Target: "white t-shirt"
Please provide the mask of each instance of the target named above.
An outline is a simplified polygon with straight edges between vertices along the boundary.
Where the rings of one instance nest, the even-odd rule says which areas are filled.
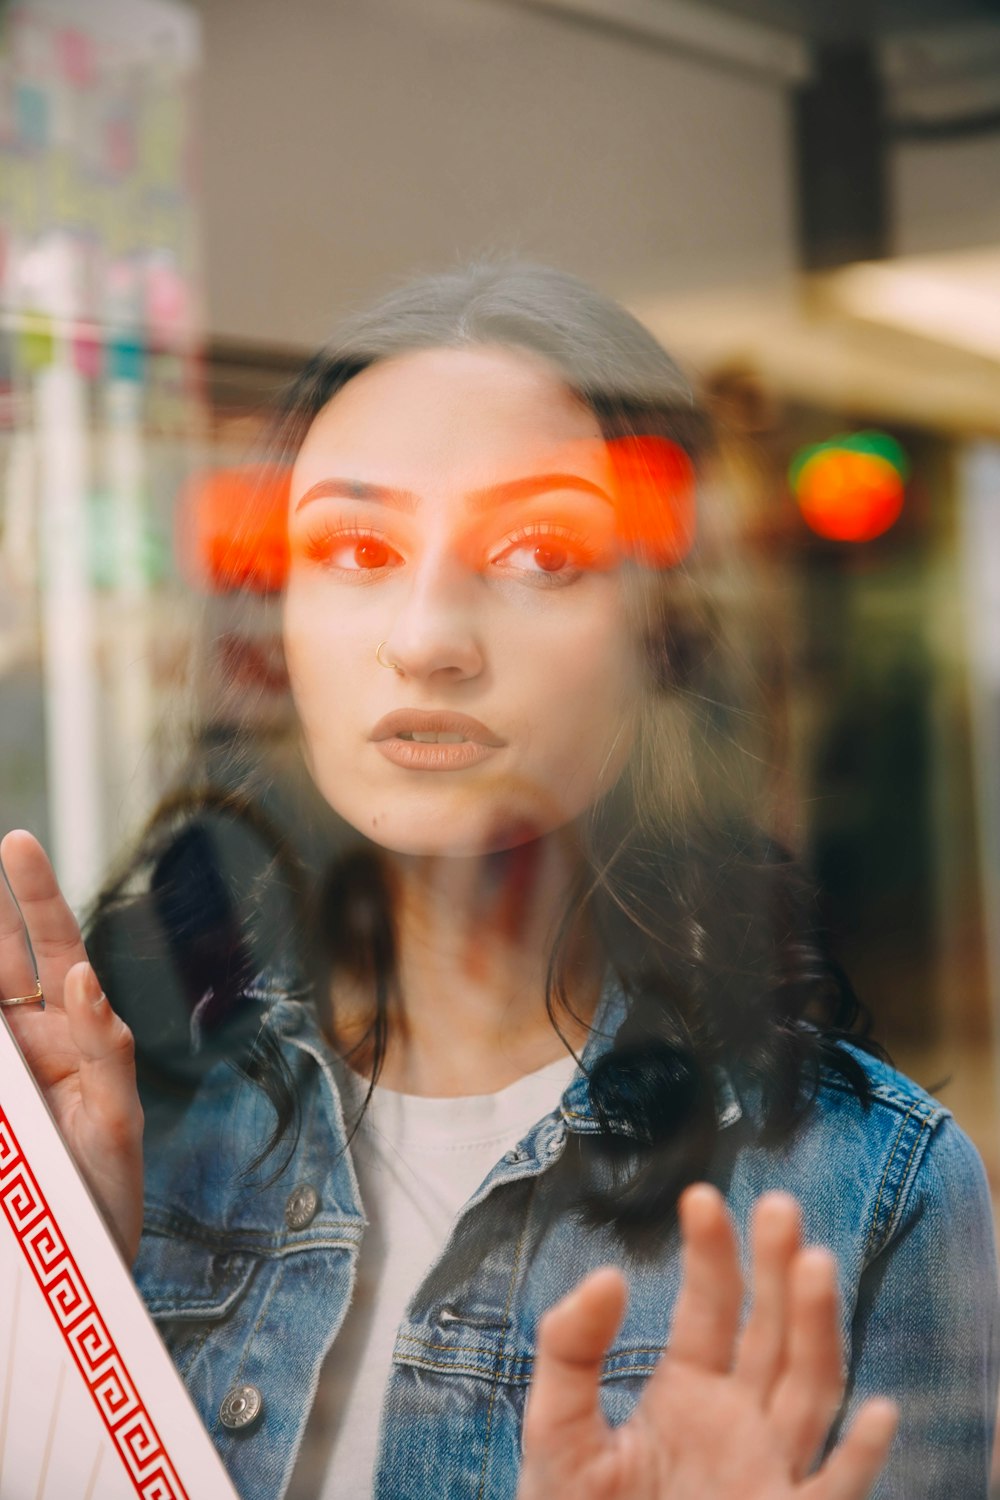
[[[377,1087],[350,1148],[369,1225],[360,1250],[354,1294],[343,1325],[326,1360],[287,1500],[367,1500],[371,1493],[381,1411],[397,1331],[409,1300],[443,1249],[457,1215],[500,1158],[558,1103],[575,1070],[574,1059],[568,1056],[523,1077],[495,1094],[453,1098],[419,1097]],[[359,1106],[368,1085],[343,1065],[339,1070],[348,1116]]]

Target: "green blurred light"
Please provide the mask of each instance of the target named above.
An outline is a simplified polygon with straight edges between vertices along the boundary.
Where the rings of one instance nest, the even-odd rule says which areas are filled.
[[[809,445],[799,450],[790,463],[788,474],[792,489],[797,492],[802,471],[808,462],[826,452],[835,453],[843,450],[870,454],[888,462],[904,480],[909,476],[909,462],[904,450],[897,440],[885,433],[875,430],[867,430],[862,432],[841,434],[819,443]]]

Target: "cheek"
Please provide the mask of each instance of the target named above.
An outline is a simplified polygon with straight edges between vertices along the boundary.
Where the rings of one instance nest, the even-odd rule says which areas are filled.
[[[307,589],[297,589],[290,586],[285,601],[282,619],[283,644],[293,702],[301,722],[306,729],[319,728],[339,717],[335,712],[337,706],[354,700],[358,685],[359,662],[358,651],[350,636],[350,621],[340,618],[340,612],[320,606]]]
[[[626,700],[631,696],[638,681],[638,653],[626,623],[619,589],[609,584],[590,607],[567,620],[553,644],[558,670],[586,692],[595,704]]]
[[[626,756],[633,740],[640,686],[640,665],[633,641],[624,633],[620,611],[611,609],[591,613],[549,639],[540,633],[531,651],[523,654],[526,717],[531,738],[539,751],[553,762],[553,772],[567,776],[588,775],[603,766],[613,744],[616,758]]]

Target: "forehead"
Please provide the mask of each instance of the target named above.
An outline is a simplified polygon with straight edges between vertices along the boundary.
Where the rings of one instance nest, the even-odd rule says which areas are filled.
[[[556,467],[602,481],[606,461],[597,417],[572,394],[557,372],[535,356],[502,348],[485,347],[472,349],[437,349],[414,352],[371,366],[348,383],[315,418],[299,453],[291,485],[295,494],[328,477],[357,478],[419,491],[440,483],[450,488],[471,488]]]

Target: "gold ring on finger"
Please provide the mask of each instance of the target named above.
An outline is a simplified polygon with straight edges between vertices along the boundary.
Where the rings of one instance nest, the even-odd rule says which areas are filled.
[[[29,1005],[37,1005],[44,1009],[45,1002],[40,979],[36,983],[35,991],[28,995],[5,998],[0,998],[0,1009],[12,1008]]]

